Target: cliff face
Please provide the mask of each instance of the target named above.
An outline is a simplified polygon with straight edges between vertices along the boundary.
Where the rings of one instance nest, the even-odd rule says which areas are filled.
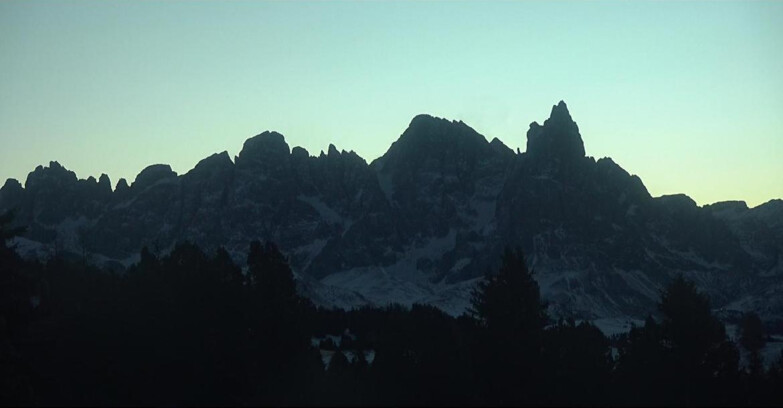
[[[695,280],[727,314],[752,308],[768,318],[783,316],[783,301],[775,301],[783,288],[783,203],[778,199],[749,210],[744,203],[719,203],[701,208],[685,195],[652,198],[639,178],[628,173],[610,159],[586,157],[582,137],[564,102],[557,104],[543,125],[532,123],[527,134],[527,152],[517,155],[496,138],[490,142],[465,124],[419,114],[385,154],[370,164],[354,153],[330,147],[316,157],[299,147],[290,148],[281,134],[268,131],[247,140],[233,162],[226,152],[209,156],[184,175],[176,175],[168,165],[153,165],[143,170],[130,185],[121,179],[113,192],[107,175],[82,181],[55,161],[30,173],[24,185],[9,179],[0,190],[0,210],[16,208],[18,222],[28,226],[27,235],[18,241],[18,250],[29,256],[44,256],[55,248],[118,268],[135,260],[142,245],[156,251],[167,251],[176,241],[189,240],[208,249],[223,245],[241,264],[251,239],[274,240],[288,256],[303,290],[321,305],[347,305],[428,302],[457,315],[468,305],[471,286],[488,270],[496,268],[504,246],[522,246],[554,314],[586,318],[626,316],[642,317],[653,310],[661,287],[677,273]]]

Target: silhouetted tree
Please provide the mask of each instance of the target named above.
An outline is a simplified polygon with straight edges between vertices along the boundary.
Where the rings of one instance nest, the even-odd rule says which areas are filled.
[[[650,317],[643,328],[632,330],[621,346],[618,376],[622,390],[626,391],[625,402],[646,401],[655,404],[709,404],[738,402],[738,363],[739,357],[736,347],[727,339],[723,324],[711,314],[708,298],[697,291],[694,284],[680,276],[673,280],[662,293],[659,309],[662,315],[662,322],[658,324]]]
[[[763,324],[757,313],[749,312],[743,315],[740,325],[740,343],[744,348],[750,352],[758,352],[766,343],[766,336]]]
[[[292,403],[303,399],[301,387],[297,387],[295,378],[300,377],[311,362],[298,358],[303,355],[308,355],[307,351],[310,347],[308,321],[312,306],[309,301],[297,295],[293,274],[285,258],[275,245],[269,242],[262,245],[259,241],[252,241],[247,260],[246,286],[249,290],[247,309],[250,339],[260,349],[261,357],[254,363],[258,377],[253,380],[263,385],[256,399],[274,403]]]
[[[755,312],[749,312],[744,314],[740,323],[740,336],[739,341],[740,345],[748,351],[748,366],[744,378],[747,397],[749,403],[754,405],[760,402],[764,399],[765,387],[764,368],[760,351],[764,346],[766,342],[764,328],[760,317]]]
[[[36,305],[33,304],[40,281],[29,264],[23,261],[15,252],[9,241],[23,233],[25,228],[14,226],[15,213],[11,210],[0,215],[0,400],[2,405],[27,405],[32,403],[32,392],[23,361],[12,341],[12,337],[31,322]]]
[[[613,364],[609,341],[598,328],[588,322],[583,322],[578,325],[572,320],[549,327],[544,333],[544,369],[542,373],[546,382],[547,395],[546,400],[549,404],[562,405],[601,405],[606,403],[606,396],[610,392],[609,385]]]
[[[777,358],[770,366],[766,374],[766,385],[763,392],[758,401],[759,405],[775,406],[779,406],[783,405],[783,351],[781,351]]]
[[[472,293],[470,313],[485,327],[492,332],[503,332],[515,337],[523,337],[527,339],[539,337],[547,319],[545,309],[542,304],[538,285],[528,270],[524,256],[520,249],[513,250],[506,248],[502,257],[502,263],[498,273],[488,274]]]
[[[269,242],[262,245],[261,242],[256,240],[250,243],[250,251],[247,258],[248,270],[248,284],[252,287],[259,291],[261,296],[271,302],[281,302],[283,303],[292,301],[296,295],[295,285],[292,272],[285,258],[273,243]]]
[[[495,404],[509,404],[532,403],[540,401],[542,388],[540,384],[542,334],[547,318],[544,305],[542,304],[538,285],[529,272],[522,251],[506,249],[502,257],[502,264],[497,274],[488,274],[473,292],[471,313],[478,321],[481,330],[479,336],[480,351],[477,355],[477,378],[488,402]]]
[[[217,273],[217,276],[220,281],[224,283],[237,284],[242,284],[244,278],[241,269],[235,265],[226,249],[222,246],[217,249],[214,259],[212,260],[213,264],[212,266]]]
[[[652,405],[664,400],[661,390],[668,380],[667,374],[663,362],[666,351],[663,344],[662,328],[650,315],[646,319],[643,327],[634,327],[625,335],[621,337],[618,346],[619,358],[615,373],[616,385],[615,389],[620,394],[619,401],[626,403],[643,402]]]
[[[34,295],[36,282],[25,262],[17,255],[9,241],[23,233],[25,228],[13,226],[15,213],[11,210],[0,215],[0,321],[0,325],[7,326],[3,330],[15,331],[17,327],[28,324],[31,313],[30,297]]]

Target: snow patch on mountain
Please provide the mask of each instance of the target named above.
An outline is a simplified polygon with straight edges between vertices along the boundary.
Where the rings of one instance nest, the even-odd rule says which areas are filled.
[[[329,224],[336,225],[334,224],[341,225],[347,224],[345,218],[325,203],[317,196],[311,196],[299,195],[296,199],[308,204],[317,211],[321,218]]]
[[[639,319],[623,318],[602,318],[589,321],[598,328],[606,337],[629,332],[633,327],[644,327],[644,321]]]

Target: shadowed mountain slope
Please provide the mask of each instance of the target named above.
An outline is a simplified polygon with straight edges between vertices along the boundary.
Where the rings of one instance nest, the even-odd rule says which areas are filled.
[[[485,271],[496,269],[501,251],[508,245],[522,246],[554,314],[579,318],[643,317],[653,309],[663,285],[678,273],[696,281],[728,315],[752,308],[768,319],[783,317],[783,302],[776,300],[783,289],[783,204],[777,199],[752,209],[737,201],[699,207],[686,195],[651,197],[641,180],[607,158],[586,157],[582,135],[562,100],[542,126],[533,121],[527,133],[527,152],[518,155],[497,139],[490,141],[465,124],[420,114],[383,156],[369,164],[356,154],[332,146],[315,157],[301,147],[290,148],[281,134],[267,131],[249,139],[233,162],[226,152],[208,156],[187,173],[179,176],[167,165],[158,164],[145,168],[130,185],[121,179],[113,192],[107,175],[82,181],[55,161],[30,173],[24,186],[10,178],[0,190],[0,210],[17,208],[19,224],[30,226],[26,236],[17,240],[17,250],[27,256],[46,257],[54,251],[88,257],[94,262],[118,268],[135,261],[142,245],[162,253],[186,239],[208,249],[223,245],[241,263],[250,239],[274,240],[290,259],[301,289],[319,304],[346,307],[367,304],[428,302],[456,315],[469,303],[470,290]]]

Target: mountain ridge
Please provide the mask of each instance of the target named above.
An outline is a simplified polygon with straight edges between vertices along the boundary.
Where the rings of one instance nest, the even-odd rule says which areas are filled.
[[[167,164],[150,165],[140,172],[130,185],[122,178],[112,192],[108,176],[82,180],[55,161],[30,173],[24,185],[10,178],[0,190],[0,210],[19,208],[19,222],[30,226],[19,248],[30,256],[45,256],[48,247],[58,245],[75,254],[91,253],[96,261],[119,268],[133,261],[142,245],[162,252],[184,239],[211,249],[223,244],[240,263],[250,239],[268,239],[277,242],[290,259],[301,289],[325,305],[376,304],[425,302],[458,315],[468,303],[470,284],[497,266],[498,255],[505,246],[522,246],[554,314],[587,318],[644,317],[657,299],[657,291],[675,274],[685,274],[697,281],[721,306],[767,308],[766,318],[783,317],[783,303],[769,299],[770,290],[781,291],[783,227],[774,218],[783,219],[779,199],[751,208],[734,203],[699,206],[686,195],[652,197],[638,176],[632,175],[609,158],[586,157],[583,139],[564,102],[559,102],[543,125],[533,122],[527,134],[528,151],[517,154],[496,138],[490,141],[465,123],[419,114],[385,154],[369,163],[353,151],[339,151],[331,144],[316,157],[301,147],[290,148],[282,134],[268,130],[248,139],[233,161],[226,151],[202,159],[194,168],[179,176]]]

